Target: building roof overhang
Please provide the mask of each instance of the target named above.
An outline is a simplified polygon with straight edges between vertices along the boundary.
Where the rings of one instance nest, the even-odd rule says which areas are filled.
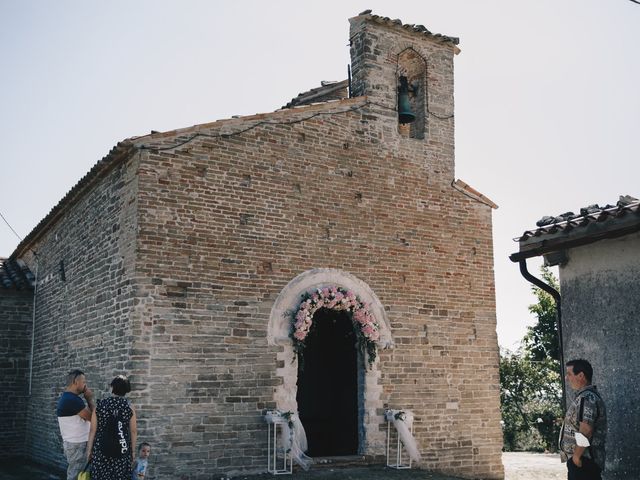
[[[406,24],[399,19],[394,19],[373,14],[372,15],[372,10],[365,10],[353,18],[363,18],[371,22],[387,26],[404,30],[416,34],[432,38],[441,42],[451,44],[454,48],[455,54],[460,53],[457,47],[460,38],[431,32],[424,25]]]
[[[0,290],[27,291],[33,291],[35,284],[35,277],[28,267],[25,262],[21,260],[0,258]]]
[[[527,231],[520,237],[515,239],[519,244],[519,251],[511,254],[509,258],[515,262],[542,255],[546,257],[548,265],[562,264],[564,256],[562,252],[572,248],[589,244],[602,240],[620,237],[640,231],[640,201],[636,200],[630,203],[624,203],[618,202],[617,206],[601,209],[565,220],[565,221],[549,224],[532,231]]]

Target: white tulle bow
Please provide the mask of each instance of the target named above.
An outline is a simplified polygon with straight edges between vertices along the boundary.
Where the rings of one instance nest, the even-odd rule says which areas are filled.
[[[308,470],[313,462],[311,458],[304,453],[308,448],[306,433],[302,424],[297,414],[291,411],[283,412],[278,409],[273,411],[267,411],[265,415],[265,420],[269,423],[276,423],[282,425],[281,441],[285,451],[290,453],[292,459],[304,470]]]
[[[417,443],[411,432],[411,428],[413,423],[414,417],[412,412],[408,410],[395,410],[389,409],[385,411],[385,417],[387,421],[391,421],[396,429],[400,438],[400,439],[411,459],[416,462],[420,462],[421,457]]]

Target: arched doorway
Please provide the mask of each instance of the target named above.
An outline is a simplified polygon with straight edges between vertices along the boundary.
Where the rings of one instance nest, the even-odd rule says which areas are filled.
[[[350,315],[346,312],[322,308],[314,314],[312,330],[307,338],[302,361],[298,362],[297,400],[300,419],[306,431],[309,446],[308,455],[312,457],[353,455],[358,453],[358,352],[356,346],[356,337]]]
[[[378,321],[380,329],[379,349],[393,348],[393,340],[386,312],[384,307],[375,293],[364,281],[347,272],[338,269],[318,268],[303,272],[290,280],[282,289],[275,300],[270,313],[267,335],[268,346],[278,346],[276,377],[281,379],[281,384],[275,387],[274,400],[279,410],[299,412],[297,397],[298,385],[298,360],[295,355],[293,343],[290,336],[292,322],[291,313],[299,309],[301,296],[304,292],[313,292],[320,288],[331,286],[338,286],[352,291],[369,306],[370,311]],[[359,409],[358,422],[358,454],[382,454],[386,445],[386,432],[380,428],[380,413],[385,407],[382,396],[382,387],[378,384],[381,374],[377,363],[364,369],[363,356],[359,355],[358,380]]]

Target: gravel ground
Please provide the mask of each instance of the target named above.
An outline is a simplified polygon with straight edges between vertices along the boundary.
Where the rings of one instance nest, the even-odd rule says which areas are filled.
[[[297,472],[291,476],[274,476],[269,474],[235,477],[241,480],[264,480],[277,478],[284,479],[289,478],[296,480],[460,480],[457,478],[416,469],[406,470],[396,470],[377,466],[340,469],[325,468],[319,469],[313,469],[308,472]],[[516,453],[503,453],[503,461],[505,468],[505,480],[566,480],[566,466],[560,463],[559,456],[554,454]],[[60,480],[59,476],[33,465],[13,464],[0,464],[0,480]]]
[[[503,454],[503,463],[505,467],[505,480],[565,480],[567,476],[566,464],[560,463],[560,458],[558,454],[540,454],[521,452],[509,452]]]
[[[458,478],[416,469],[406,470],[397,470],[380,467],[368,467],[359,468],[335,469],[328,468],[320,469],[312,469],[308,472],[299,471],[294,474],[295,480],[404,480],[459,480]],[[503,453],[503,462],[505,469],[505,475],[504,480],[565,480],[567,475],[565,465],[560,462],[559,454],[541,454],[521,452]],[[265,480],[274,477],[269,474],[252,476],[240,476],[237,480]]]

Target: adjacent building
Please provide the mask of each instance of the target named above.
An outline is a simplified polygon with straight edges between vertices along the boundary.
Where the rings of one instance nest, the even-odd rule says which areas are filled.
[[[525,232],[519,239],[519,251],[510,257],[526,267],[527,258],[543,256],[547,265],[559,265],[561,304],[561,333],[564,361],[579,358],[587,359],[594,367],[594,381],[606,404],[608,425],[606,469],[603,476],[606,480],[640,478],[640,468],[637,461],[636,446],[640,440],[634,419],[640,416],[640,390],[635,379],[640,373],[640,362],[635,352],[640,340],[640,288],[637,283],[640,276],[640,200],[629,196],[621,196],[616,205],[584,207],[576,214],[569,212],[557,217],[546,217],[539,221],[537,229]],[[569,390],[567,401],[572,397]]]

